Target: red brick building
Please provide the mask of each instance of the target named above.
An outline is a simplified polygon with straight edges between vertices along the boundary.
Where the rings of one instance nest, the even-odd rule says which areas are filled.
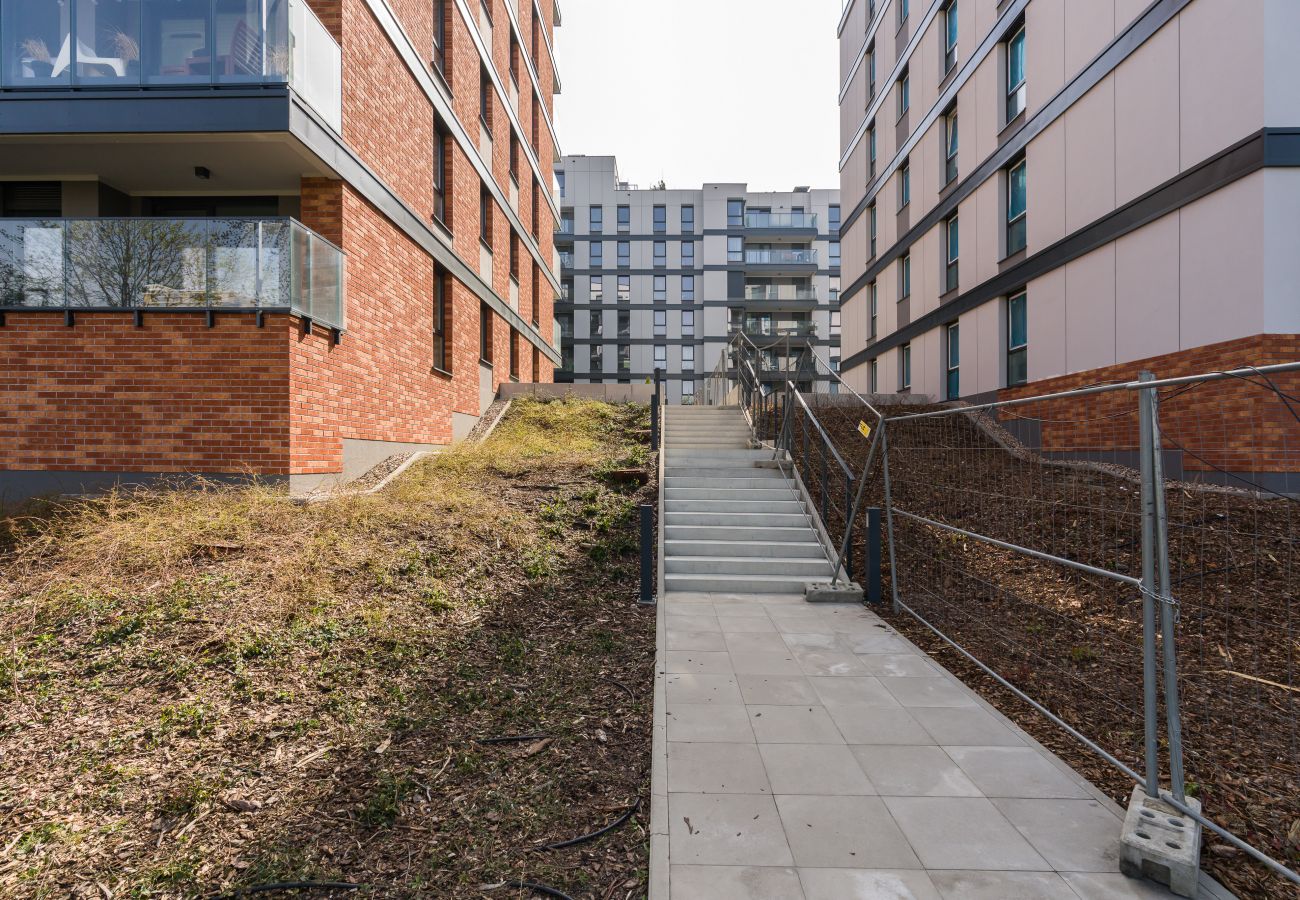
[[[550,381],[559,357],[554,330],[556,204],[551,167],[559,155],[550,113],[558,81],[551,46],[560,11],[549,0],[189,0],[95,4],[5,4],[0,10],[0,502],[172,473],[283,478],[297,491],[357,474],[393,452],[448,444],[470,430],[502,381]]]

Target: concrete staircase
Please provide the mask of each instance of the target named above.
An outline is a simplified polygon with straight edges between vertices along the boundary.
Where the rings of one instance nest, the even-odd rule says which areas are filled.
[[[801,593],[805,582],[830,579],[833,569],[795,486],[780,469],[770,465],[772,451],[749,449],[750,430],[740,409],[735,407],[677,406],[664,408],[665,590],[740,593]]]

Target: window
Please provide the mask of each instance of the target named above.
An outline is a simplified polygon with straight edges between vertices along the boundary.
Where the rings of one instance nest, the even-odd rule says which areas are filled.
[[[599,373],[603,372],[603,346],[594,344],[589,347],[589,371],[592,373]]]
[[[832,268],[837,268],[841,266],[840,247],[840,241],[831,241],[829,244],[829,266]]]
[[[519,141],[512,128],[510,140],[509,173],[511,178],[517,186],[519,180],[518,173],[519,169],[518,165],[519,159]]]
[[[653,233],[666,233],[666,207],[663,205],[655,205],[653,208]]]
[[[908,19],[910,8],[909,0],[899,0],[898,7],[898,22],[900,26]]]
[[[1011,255],[1025,249],[1027,238],[1027,202],[1026,161],[1022,159],[1008,170],[1006,179],[1007,185],[1006,207],[1007,213],[1006,238],[1006,256]]]
[[[957,60],[958,19],[957,0],[949,0],[943,11],[944,35],[944,74],[950,72],[956,64]]]
[[[1006,122],[1012,122],[1026,107],[1025,55],[1025,28],[1022,23],[1005,43],[1006,77]]]
[[[877,224],[876,205],[873,201],[868,208],[869,238],[869,248],[868,259],[872,259],[876,256],[877,234]]]
[[[840,291],[839,287],[829,288],[829,303],[833,306],[838,306],[840,301],[839,296]]]
[[[480,321],[479,340],[480,358],[482,362],[491,365],[493,353],[493,319],[490,307],[485,303],[480,303]]]
[[[509,57],[509,72],[516,91],[518,93],[519,75],[519,60],[522,50],[512,34],[510,38]]]
[[[693,345],[683,345],[681,348],[681,367],[683,371],[694,371],[695,365],[695,349]]]
[[[626,275],[619,275],[617,278],[617,302],[630,302],[630,276]]]
[[[558,170],[554,172],[555,176],[561,198],[565,197],[566,181],[565,172],[562,170]]]
[[[653,301],[660,302],[666,301],[666,275],[655,275],[653,278]]]
[[[655,241],[653,244],[653,263],[654,267],[666,267],[666,241]]]
[[[958,142],[958,115],[955,104],[945,117],[944,122],[945,146],[944,175],[944,185],[950,183],[957,178],[958,171],[957,164]]]
[[[960,356],[959,325],[956,321],[947,325],[945,329],[946,357],[945,400],[957,400],[960,396],[959,361]]]
[[[841,227],[841,207],[837,204],[831,204],[828,209],[828,229],[833,232],[838,232]]]
[[[900,119],[904,115],[910,110],[910,77],[909,70],[905,68],[899,78],[897,83],[898,91],[897,114]]]
[[[574,297],[574,281],[572,277],[565,277],[561,279],[561,299],[566,302],[571,302]]]
[[[685,205],[681,207],[681,233],[688,234],[694,232],[694,207],[691,205]]]
[[[899,300],[907,299],[910,295],[911,278],[910,253],[904,253],[899,260]]]
[[[744,201],[739,199],[728,199],[728,219],[727,223],[728,227],[743,227],[744,223]]]
[[[729,236],[727,240],[727,262],[743,262],[744,256],[744,242],[742,237],[736,236]]]
[[[446,201],[447,171],[448,136],[443,127],[441,121],[435,118],[434,123],[433,167],[434,217],[445,225],[448,224],[447,212],[448,208]],[[438,2],[437,6],[441,8],[442,4]]]
[[[653,364],[655,369],[666,369],[667,351],[666,346],[660,345],[656,345],[653,349]]]
[[[657,309],[653,311],[653,336],[666,336],[667,313],[666,310]]]
[[[487,129],[490,136],[492,127],[492,87],[491,80],[486,68],[481,66],[480,71],[480,117],[482,125]]]
[[[603,241],[592,241],[589,245],[589,256],[590,262],[589,267],[594,269],[603,268]]]
[[[876,134],[874,122],[868,129],[869,163],[869,178],[874,179],[876,175],[877,149]]]
[[[539,325],[541,292],[540,287],[541,280],[540,266],[533,264],[532,271],[531,321],[534,326]]]
[[[621,373],[626,373],[631,371],[631,347],[627,344],[619,344],[617,348],[618,360],[618,371]]]
[[[449,288],[446,273],[435,267],[433,281],[433,367],[443,372],[451,372],[451,361],[450,344],[447,326],[450,320],[448,316]]]
[[[630,241],[619,241],[617,244],[617,263],[618,267],[623,268],[630,267]]]
[[[630,231],[630,207],[627,205],[619,205],[617,208],[617,229],[619,233],[626,233]]]
[[[695,297],[694,284],[694,275],[683,275],[681,278],[681,301],[694,301]]]
[[[868,286],[869,312],[869,332],[868,337],[873,339],[877,337],[878,333],[878,296],[877,283],[873,279]]]
[[[958,217],[955,213],[945,221],[945,269],[944,292],[956,290],[958,286],[959,230],[959,222]]]
[[[878,368],[876,359],[871,359],[869,365],[869,389],[872,394],[878,393]]]
[[[867,101],[868,105],[874,99],[876,91],[876,55],[873,43],[867,52],[866,59],[868,87]]]
[[[681,336],[686,337],[694,335],[694,310],[683,310],[681,313]]]
[[[592,206],[589,210],[589,232],[595,234],[603,232],[603,206]]]
[[[681,244],[681,264],[682,268],[694,268],[695,257],[694,250],[694,241],[683,241]]]
[[[493,201],[489,189],[484,184],[480,191],[480,237],[487,249],[492,251],[493,219]]]
[[[899,209],[906,207],[910,202],[910,158],[904,159],[899,168]]]
[[[517,332],[511,329],[509,341],[509,374],[513,379],[518,380],[520,374],[518,344],[520,337]]]
[[[437,71],[446,75],[446,55],[449,32],[447,25],[447,5],[454,0],[434,0],[433,7],[434,18],[433,29],[433,66]]]
[[[1007,333],[1006,378],[1008,386],[1023,384],[1027,381],[1027,312],[1026,293],[1022,291],[1007,299]]]
[[[519,277],[519,261],[520,255],[519,248],[520,242],[518,234],[511,230],[510,243],[509,247],[510,253],[509,257],[510,269],[510,276],[518,283]]]
[[[592,275],[590,278],[589,297],[592,302],[603,302],[603,275]]]
[[[688,405],[694,403],[695,387],[695,380],[683,380],[681,383],[682,403]]]
[[[837,336],[841,334],[841,312],[838,310],[832,310],[830,313],[829,336]]]
[[[911,386],[911,350],[910,343],[905,343],[900,346],[899,359],[899,382],[900,390],[908,390]]]
[[[630,312],[621,310],[617,312],[617,337],[621,339],[629,338],[631,330],[630,323]]]

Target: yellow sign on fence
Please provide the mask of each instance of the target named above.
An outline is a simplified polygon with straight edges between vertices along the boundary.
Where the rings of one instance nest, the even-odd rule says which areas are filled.
[[[863,421],[859,421],[858,427],[858,431],[862,434],[864,438],[869,438],[872,429]]]

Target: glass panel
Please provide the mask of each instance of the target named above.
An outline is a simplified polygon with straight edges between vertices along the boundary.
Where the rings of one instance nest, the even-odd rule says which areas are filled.
[[[0,306],[61,306],[64,302],[64,223],[58,220],[0,220]]]
[[[1025,213],[1027,204],[1026,164],[1022,161],[1008,172],[1008,194],[1007,215],[1009,221]]]
[[[68,306],[145,307],[203,307],[208,305],[207,285],[208,221],[200,219],[94,219],[67,222],[67,301]]]
[[[952,262],[958,259],[959,251],[959,235],[958,220],[956,216],[949,220],[947,228],[947,261]]]
[[[1022,83],[1025,79],[1024,70],[1025,58],[1024,54],[1025,48],[1025,32],[1023,28],[1011,39],[1008,48],[1007,71],[1007,79],[1008,91]]]
[[[1008,346],[1012,348],[1021,347],[1027,343],[1027,321],[1026,298],[1024,293],[1008,299]]]
[[[1008,384],[1021,384],[1027,381],[1027,358],[1025,349],[1008,352],[1007,363],[1007,376]]]
[[[209,0],[141,0],[141,62],[144,81],[148,83],[207,82],[212,81],[214,70],[212,55]]]
[[[77,83],[104,83],[123,84],[140,83],[140,0],[76,0],[76,26],[77,36],[74,72]]]
[[[0,32],[4,37],[3,49],[4,81],[7,85],[26,86],[69,83],[72,71],[70,28],[71,4],[54,0],[11,0],[0,5]]]
[[[1023,216],[1008,225],[1007,236],[1007,256],[1025,249],[1027,236],[1027,218]]]
[[[949,5],[946,11],[945,17],[946,29],[946,49],[950,50],[956,46],[958,33],[957,2],[954,0]]]
[[[311,249],[310,234],[304,227],[293,227],[290,236],[291,240],[290,247],[291,283],[290,298],[292,308],[305,311],[310,309],[309,302],[310,280],[310,253]]]
[[[259,223],[252,220],[211,220],[209,229],[210,249],[207,260],[210,301],[213,306],[256,307],[258,303],[261,268],[259,264],[260,242]]]
[[[949,327],[947,336],[948,350],[948,364],[949,368],[956,368],[959,364],[959,326],[955,325]]]

